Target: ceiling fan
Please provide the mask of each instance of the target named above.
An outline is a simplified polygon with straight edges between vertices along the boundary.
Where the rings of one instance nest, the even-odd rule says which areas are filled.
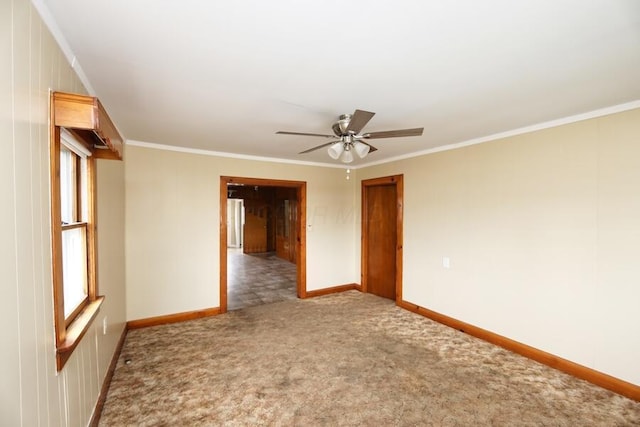
[[[330,138],[335,140],[313,147],[298,154],[304,154],[329,146],[328,151],[329,156],[335,160],[339,159],[345,163],[350,163],[354,160],[353,151],[355,151],[360,158],[364,158],[369,153],[378,150],[364,140],[384,138],[415,136],[421,136],[423,132],[423,128],[419,128],[395,130],[364,133],[360,133],[362,130],[376,113],[356,109],[353,114],[344,114],[339,117],[338,121],[333,124],[332,128],[334,135],[280,131],[275,134],[310,136]]]

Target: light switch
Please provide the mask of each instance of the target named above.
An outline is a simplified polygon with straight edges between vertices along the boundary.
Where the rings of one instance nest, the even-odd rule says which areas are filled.
[[[448,257],[443,257],[442,260],[443,267],[446,269],[449,269],[450,267],[450,258]]]

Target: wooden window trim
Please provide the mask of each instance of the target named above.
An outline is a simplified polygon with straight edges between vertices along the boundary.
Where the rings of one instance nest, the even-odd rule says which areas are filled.
[[[88,228],[88,223],[86,222],[75,222],[73,223],[67,224],[63,224],[61,225],[61,229],[62,231],[69,230],[76,228]]]
[[[97,211],[96,158],[122,160],[122,138],[97,99],[88,96],[52,92],[50,99],[50,163],[52,251],[52,271],[56,359],[57,371],[61,370],[90,327],[99,312],[105,297],[99,295],[97,279],[97,245],[96,234],[97,230],[96,217]],[[82,206],[77,202],[77,222],[62,225],[61,213],[60,169],[61,128],[67,129],[92,155],[87,157],[86,166],[87,218],[80,217]],[[87,298],[65,319],[62,262],[62,230],[85,227],[87,247]],[[77,168],[76,179],[79,187],[82,172]]]
[[[104,296],[101,296],[88,303],[80,312],[69,326],[65,327],[65,339],[57,344],[57,370],[61,370],[89,328],[89,327],[97,315],[104,300]]]
[[[60,169],[60,153],[61,149],[60,132],[60,127],[52,126],[52,138],[50,146],[51,179],[52,257],[54,310],[55,318],[57,367],[60,371],[75,349],[95,318],[105,297],[97,297],[96,262],[95,214],[96,210],[95,183],[95,160],[91,157],[87,157],[87,203],[88,209],[86,221],[66,225],[62,225],[61,212]],[[64,313],[64,297],[62,263],[62,230],[85,227],[87,247],[87,286],[88,296],[67,318]]]
[[[95,158],[121,160],[123,156],[124,139],[120,134],[97,97],[59,92],[52,92],[51,109],[52,119],[51,123],[56,126],[65,128],[75,135],[78,140],[84,142]]]

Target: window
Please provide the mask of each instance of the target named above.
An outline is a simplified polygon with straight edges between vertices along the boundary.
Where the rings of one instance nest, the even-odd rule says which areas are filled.
[[[88,215],[87,158],[91,153],[83,150],[81,145],[67,132],[63,132],[61,136],[60,157],[60,198],[62,245],[63,300],[65,323],[69,323],[86,303],[89,295],[88,290],[88,267],[87,248],[88,244],[87,235]]]
[[[98,295],[96,240],[96,204],[95,165],[96,159],[122,160],[123,139],[97,98],[83,95],[52,91],[50,101],[50,160],[53,298],[57,369],[61,370],[97,315],[104,298]]]
[[[54,290],[54,302],[56,313],[56,323],[58,358],[58,368],[61,369],[96,313],[102,299],[96,296],[95,261],[94,180],[94,160],[85,145],[64,128],[56,128],[55,132],[56,136],[52,144],[52,219]]]

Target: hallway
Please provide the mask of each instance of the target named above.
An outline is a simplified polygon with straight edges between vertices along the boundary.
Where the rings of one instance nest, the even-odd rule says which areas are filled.
[[[296,265],[292,263],[277,257],[274,252],[270,252],[262,254],[244,254],[241,248],[228,248],[227,259],[228,266],[227,297],[227,310],[235,310],[251,306],[266,304],[282,301],[296,299]]]

